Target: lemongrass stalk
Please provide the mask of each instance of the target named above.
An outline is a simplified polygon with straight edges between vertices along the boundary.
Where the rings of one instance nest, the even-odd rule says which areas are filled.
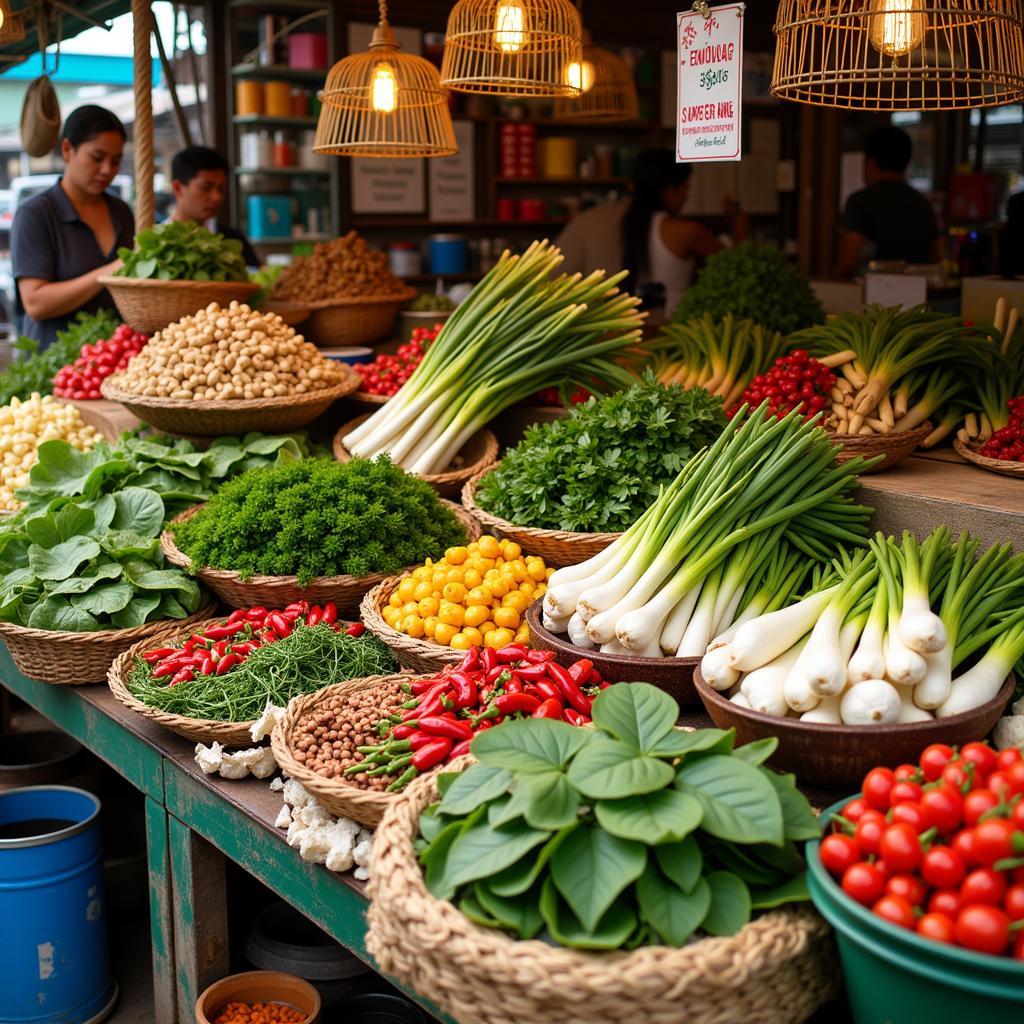
[[[662,650],[668,654],[676,654],[698,601],[702,584],[698,584],[679,600],[666,619],[660,639]]]
[[[947,632],[942,619],[931,611],[931,600],[929,589],[932,573],[941,548],[948,543],[949,531],[943,528],[934,532],[919,549],[915,536],[904,530],[902,546],[904,567],[903,578],[903,603],[898,622],[898,635],[903,644],[921,654],[931,654],[942,650],[947,644]],[[924,559],[920,557],[923,551]]]

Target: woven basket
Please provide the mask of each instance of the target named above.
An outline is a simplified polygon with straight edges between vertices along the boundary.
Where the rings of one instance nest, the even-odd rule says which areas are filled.
[[[98,283],[108,290],[122,319],[141,333],[152,334],[175,322],[204,308],[212,302],[226,305],[233,301],[244,301],[259,290],[259,285],[251,282],[222,282],[168,281],[119,277],[106,275],[98,278]]]
[[[862,475],[890,469],[913,453],[934,428],[930,422],[927,421],[913,430],[870,435],[860,435],[838,434],[832,431],[827,432],[830,440],[843,446],[842,451],[837,454],[837,459],[841,464],[859,456],[870,458],[882,455],[884,460],[873,466],[862,471]]]
[[[280,300],[278,301],[268,300],[258,303],[257,309],[261,312],[273,313],[279,316],[285,324],[294,328],[308,320],[311,311],[309,305],[304,303]]]
[[[465,651],[454,650],[425,638],[415,639],[391,627],[383,618],[382,610],[387,604],[393,590],[411,574],[407,573],[384,579],[365,594],[360,605],[359,614],[362,621],[371,632],[387,646],[402,667],[420,673],[432,675],[453,664],[460,662],[465,657]]]
[[[212,618],[192,624],[185,632],[179,626],[169,627],[150,637],[137,643],[118,656],[107,672],[108,687],[120,703],[134,712],[189,740],[208,744],[215,741],[230,747],[250,747],[254,745],[250,732],[253,722],[236,723],[188,718],[150,707],[131,694],[126,684],[137,657],[152,649],[169,645],[180,638],[224,622],[222,618]]]
[[[601,552],[620,537],[621,533],[581,533],[516,526],[483,510],[475,501],[476,491],[483,477],[496,470],[502,463],[498,461],[475,475],[464,486],[462,492],[462,505],[469,511],[491,532],[515,541],[529,554],[542,557],[547,565],[559,567],[581,563]]]
[[[116,658],[136,643],[150,638],[171,626],[187,626],[210,617],[214,605],[208,605],[187,618],[180,620],[159,620],[136,628],[80,633],[37,629],[10,623],[0,623],[0,635],[6,643],[15,665],[23,675],[41,682],[59,685],[78,685],[102,681]]]
[[[415,474],[427,482],[444,498],[456,497],[471,478],[489,469],[496,462],[499,446],[496,436],[486,427],[475,433],[457,454],[456,461],[461,460],[461,467],[438,474]],[[370,416],[364,415],[345,423],[334,437],[332,447],[335,460],[342,462],[350,461],[352,456],[343,443],[343,438]]]
[[[277,764],[288,776],[295,779],[332,814],[338,817],[345,817],[371,828],[379,824],[388,805],[399,798],[399,794],[366,789],[343,780],[323,777],[294,758],[293,746],[300,721],[332,697],[374,689],[382,685],[393,685],[397,694],[400,683],[411,681],[407,675],[365,677],[328,686],[312,694],[293,699],[271,735],[271,744]]]
[[[363,577],[344,576],[316,578],[303,588],[295,576],[277,576],[255,575],[245,581],[234,571],[200,568],[196,577],[224,603],[234,608],[261,605],[270,608],[280,608],[303,599],[313,603],[335,602],[340,617],[357,617],[363,595],[388,578],[380,573]],[[178,548],[170,531],[165,529],[161,536],[161,546],[168,563],[188,570],[192,560]],[[468,538],[474,540],[481,536],[481,526],[467,511],[450,502],[444,502],[467,532]],[[198,505],[180,514],[172,520],[171,524],[182,523],[204,506]]]
[[[310,315],[304,332],[308,340],[321,347],[349,346],[371,344],[388,338],[393,331],[400,309],[417,294],[414,288],[393,295],[376,297],[369,296],[334,299],[308,303]]]
[[[449,902],[436,900],[426,889],[413,844],[421,811],[439,797],[435,774],[414,780],[397,801],[391,802],[374,838],[366,946],[381,971],[424,995],[449,1016],[466,1024],[637,1024],[798,1024],[836,993],[840,972],[828,925],[809,908],[764,913],[731,938],[706,938],[681,948],[647,947],[631,952],[592,953],[552,947],[538,940],[516,941],[501,932],[473,924]],[[469,764],[472,758],[459,759],[448,770]]]
[[[285,433],[300,429],[325,412],[335,400],[342,398],[358,388],[360,381],[357,374],[347,371],[342,382],[332,387],[301,395],[256,399],[178,399],[143,396],[123,390],[118,386],[119,373],[102,381],[101,392],[105,397],[120,402],[129,412],[156,429],[170,433],[193,436],[241,435],[250,431],[269,433]]]
[[[386,404],[392,396],[388,396],[375,394],[362,390],[358,390],[347,397],[348,401],[371,406],[378,406]],[[349,454],[345,452],[346,456]]]
[[[981,455],[976,448],[957,439],[954,442],[954,449],[965,460],[991,472],[1006,476],[1024,478],[1024,463],[1015,462],[1008,460],[995,459]]]

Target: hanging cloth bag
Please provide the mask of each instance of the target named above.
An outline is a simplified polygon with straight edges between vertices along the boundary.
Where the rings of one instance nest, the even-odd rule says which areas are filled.
[[[45,12],[40,11],[37,22],[43,66],[43,75],[31,82],[26,93],[21,114],[20,131],[22,143],[25,150],[31,157],[42,157],[52,152],[60,138],[61,114],[58,98],[50,78],[51,71],[47,67],[47,37]],[[59,67],[60,47],[60,33],[58,33],[58,47],[53,72]]]

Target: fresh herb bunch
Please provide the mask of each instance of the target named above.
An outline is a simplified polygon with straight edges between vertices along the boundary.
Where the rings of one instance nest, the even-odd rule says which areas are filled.
[[[372,461],[357,459],[348,463],[308,460],[245,474],[222,487],[201,511],[173,529],[177,546],[192,559],[192,566],[237,571],[244,579],[256,574],[298,577],[300,586],[319,576],[388,574],[438,555],[448,547],[464,543],[467,535],[452,513],[444,507],[430,485],[401,471],[385,458]]]
[[[123,247],[117,252],[124,264],[115,275],[129,278],[180,281],[248,281],[248,273],[242,254],[242,243],[235,239],[227,239],[192,221],[168,221],[138,233],[134,250]]]
[[[790,333],[825,321],[824,310],[814,293],[807,278],[774,246],[762,243],[746,242],[710,257],[698,280],[683,296],[672,318],[676,322],[687,321],[709,313],[718,321],[731,311],[737,319],[748,318],[770,330]]]
[[[443,799],[422,812],[417,845],[427,887],[437,899],[451,900],[473,921],[527,939],[540,935],[558,945],[587,949],[630,949],[647,944],[683,945],[696,933],[731,936],[747,924],[753,912],[807,899],[803,859],[795,844],[820,834],[816,816],[791,775],[782,775],[762,766],[778,745],[773,737],[734,749],[734,730],[677,730],[678,705],[649,683],[617,684],[599,693],[592,707],[594,729],[546,719],[511,721],[476,736],[470,749],[480,763],[462,773],[438,777]]]
[[[499,468],[482,479],[476,499],[483,509],[519,526],[583,532],[616,532],[628,528],[658,496],[660,486],[671,482],[694,453],[717,438],[726,424],[722,400],[701,389],[662,386],[651,373],[628,390],[575,406],[566,418],[528,428],[523,440],[506,454]]]
[[[137,659],[127,684],[131,693],[148,706],[185,717],[230,722],[245,722],[259,718],[269,701],[282,708],[295,696],[313,692],[327,685],[355,678],[391,674],[398,671],[398,666],[387,647],[373,635],[365,634],[357,638],[332,629],[330,625],[298,625],[289,636],[253,651],[242,664],[223,676],[197,676],[194,680],[170,686],[167,678],[154,679],[151,667],[141,658]]]
[[[83,345],[111,337],[119,322],[115,314],[107,309],[93,313],[79,313],[66,329],[58,333],[54,342],[44,351],[40,353],[38,340],[21,337],[13,346],[16,351],[26,355],[13,362],[7,370],[0,375],[0,405],[8,405],[13,397],[27,399],[34,393],[45,395],[53,393],[53,379],[58,370],[77,359]]]

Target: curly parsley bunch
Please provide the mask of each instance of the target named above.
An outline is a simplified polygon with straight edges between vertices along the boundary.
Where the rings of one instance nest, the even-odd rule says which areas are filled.
[[[438,555],[447,548],[467,541],[465,530],[428,484],[403,472],[383,457],[374,461],[357,459],[345,464],[323,460],[305,460],[273,468],[251,470],[225,485],[198,513],[173,529],[176,545],[191,558],[193,570],[202,567],[236,571],[245,579],[254,575],[297,576],[301,586],[320,576],[389,574]]]

